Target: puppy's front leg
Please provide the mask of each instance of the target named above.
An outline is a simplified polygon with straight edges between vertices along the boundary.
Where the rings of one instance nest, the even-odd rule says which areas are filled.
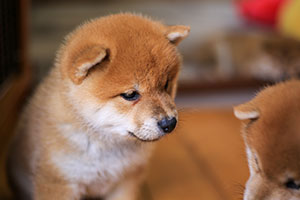
[[[36,182],[35,186],[34,197],[35,200],[80,200],[80,195],[76,185],[69,184],[53,183],[46,182],[42,181],[44,182]]]
[[[104,199],[107,200],[135,200],[138,198],[139,192],[140,180],[136,179],[130,179],[128,180],[124,180]]]

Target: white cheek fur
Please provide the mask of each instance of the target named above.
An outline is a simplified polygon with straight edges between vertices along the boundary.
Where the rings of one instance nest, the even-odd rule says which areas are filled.
[[[72,102],[74,108],[78,114],[80,116],[84,119],[84,123],[95,132],[98,132],[104,135],[110,134],[127,135],[129,130],[134,128],[134,124],[130,121],[129,115],[121,114],[114,106],[113,102],[103,103],[86,93],[82,95],[82,93],[76,94],[78,90],[79,91],[85,91],[84,86],[74,86],[73,83],[70,87],[70,91],[68,95],[70,102]],[[85,99],[73,98],[79,96],[84,96],[88,96],[89,101],[85,101]]]
[[[119,113],[112,103],[105,103],[107,104],[101,106],[100,108],[95,108],[97,107],[92,105],[84,106],[86,107],[81,110],[82,117],[83,116],[94,129],[102,131],[106,133],[110,133],[123,135],[127,135],[128,128],[133,125],[130,124],[130,123],[127,115]]]

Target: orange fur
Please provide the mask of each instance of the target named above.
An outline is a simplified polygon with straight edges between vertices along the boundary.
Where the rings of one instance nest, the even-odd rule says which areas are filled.
[[[152,143],[142,142],[159,139],[163,134],[161,129],[157,128],[158,121],[165,117],[178,117],[174,101],[177,81],[181,60],[175,46],[189,33],[189,27],[181,26],[166,26],[160,23],[143,17],[130,14],[119,14],[96,19],[82,25],[69,35],[58,53],[56,65],[38,88],[22,115],[16,136],[12,144],[8,165],[11,182],[19,199],[79,199],[85,197],[102,197],[106,199],[135,199],[137,194],[137,188],[143,177],[141,172],[144,167],[151,152]],[[138,100],[128,101],[121,97],[122,93],[129,93],[136,90],[140,96]]]
[[[300,128],[300,81],[296,80],[285,82],[267,88],[260,93],[251,101],[242,105],[235,107],[235,113],[238,118],[243,119],[249,119],[252,121],[247,123],[243,131],[243,134],[247,149],[250,172],[251,175],[246,186],[245,196],[244,200],[267,200],[269,199],[292,200],[300,199],[300,190],[291,188],[287,182],[291,181],[299,185],[300,183],[300,136],[299,132]]]

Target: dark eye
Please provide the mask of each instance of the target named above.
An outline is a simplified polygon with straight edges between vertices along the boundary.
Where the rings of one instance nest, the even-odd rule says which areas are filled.
[[[167,80],[166,85],[165,83],[164,89],[167,90],[169,85],[169,80]]]
[[[137,100],[140,96],[140,94],[136,91],[132,91],[127,93],[122,93],[120,96],[124,98],[124,99],[128,101],[132,101]]]
[[[295,182],[295,181],[291,179],[292,180],[287,181],[285,184],[286,187],[290,189],[297,190],[299,190],[300,189],[300,185]]]

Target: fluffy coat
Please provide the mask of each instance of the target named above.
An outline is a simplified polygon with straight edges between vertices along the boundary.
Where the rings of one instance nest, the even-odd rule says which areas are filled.
[[[22,114],[15,138],[12,144],[8,162],[8,167],[10,179],[18,199],[40,199],[45,200],[62,199],[79,199],[87,197],[101,197],[105,199],[135,199],[138,193],[138,186],[143,176],[142,172],[146,164],[153,145],[150,141],[157,140],[165,134],[157,125],[158,121],[165,117],[178,118],[174,101],[177,79],[180,67],[181,59],[176,49],[177,44],[188,35],[189,27],[183,26],[166,26],[159,22],[140,16],[129,14],[119,14],[96,19],[84,24],[68,35],[64,43],[58,52],[55,66],[39,86]],[[136,93],[140,96],[135,100],[125,100],[122,95],[131,95]]]
[[[246,185],[246,189],[244,195],[244,200],[296,200],[300,199],[300,133],[299,134],[300,126],[299,120],[300,118],[300,80],[291,80],[291,81],[280,83],[274,86],[268,87],[261,92],[251,101],[234,108],[234,112],[237,117],[242,120],[247,120],[243,129],[244,140],[246,144],[250,173],[250,177]]]

